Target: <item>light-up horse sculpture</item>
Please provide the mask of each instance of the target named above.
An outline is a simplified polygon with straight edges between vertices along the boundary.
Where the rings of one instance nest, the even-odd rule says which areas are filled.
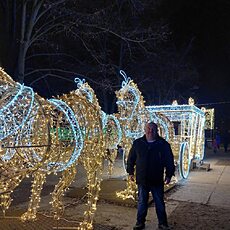
[[[77,83],[77,87],[78,87],[75,92],[78,95],[86,98],[89,102],[94,104],[100,110],[101,110],[101,118],[103,133],[103,139],[105,144],[106,153],[107,153],[105,157],[108,161],[109,165],[109,174],[111,175],[113,167],[114,162],[117,155],[117,147],[120,142],[122,137],[122,133],[119,121],[116,116],[117,115],[110,114],[106,114],[106,113],[102,111],[95,93],[94,91],[88,83],[83,79],[75,78],[75,82]]]
[[[94,227],[92,225],[100,188],[102,169],[103,171],[103,162],[107,155],[107,150],[117,148],[117,144],[119,143],[121,138],[121,134],[120,125],[116,117],[112,115],[107,115],[102,111],[95,94],[92,88],[83,80],[76,78],[75,81],[78,87],[76,90],[62,96],[61,95],[61,99],[67,103],[71,107],[75,114],[78,120],[83,137],[84,146],[82,150],[81,154],[79,158],[79,163],[83,165],[86,170],[87,176],[88,199],[87,204],[87,210],[84,214],[84,219],[82,223],[80,223],[80,229],[91,229]],[[119,132],[115,132],[114,130],[119,130]]]
[[[97,174],[100,176],[102,169],[102,161],[105,155],[105,149],[109,148],[111,149],[119,143],[120,134],[111,139],[105,140],[109,131],[113,131],[114,126],[120,127],[117,119],[111,115],[104,115],[98,105],[89,101],[89,98],[86,98],[87,94],[79,96],[76,91],[62,97],[73,109],[73,111],[64,101],[53,99],[47,101],[34,94],[32,88],[26,87],[31,93],[31,103],[27,100],[30,110],[22,116],[17,116],[10,111],[8,104],[18,108],[24,97],[19,94],[16,89],[16,93],[11,92],[9,98],[4,105],[1,114],[3,114],[3,109],[8,109],[12,116],[19,121],[18,117],[22,117],[24,123],[20,122],[15,122],[21,126],[15,128],[9,135],[2,135],[1,144],[1,156],[4,166],[9,162],[17,170],[19,166],[18,162],[18,158],[22,159],[20,166],[24,165],[26,170],[23,176],[19,170],[20,180],[17,184],[4,184],[4,189],[5,193],[3,206],[4,210],[9,207],[10,201],[10,194],[13,190],[26,175],[33,174],[34,179],[31,197],[28,210],[22,217],[23,220],[28,220],[35,219],[40,198],[40,193],[47,173],[56,172],[62,172],[62,178],[56,187],[52,195],[53,200],[52,204],[55,216],[58,219],[63,211],[63,206],[60,198],[63,194],[65,190],[73,180],[75,176],[75,164],[80,152],[82,153],[80,159],[86,169],[88,177],[88,209],[84,215],[84,220],[80,226],[81,229],[92,229],[92,221],[96,206],[97,199],[100,188],[100,179]],[[4,89],[9,89],[3,84],[1,99],[6,98],[4,94]],[[3,124],[12,128],[12,123],[8,121]],[[18,88],[14,85],[23,86],[19,84],[13,84],[11,89]],[[3,71],[1,75],[6,75]],[[29,93],[24,93],[27,97]],[[82,149],[84,143],[84,148]]]
[[[35,219],[37,210],[39,203],[41,190],[47,174],[59,172],[62,172],[62,176],[61,181],[63,185],[61,190],[62,194],[76,175],[69,173],[70,170],[75,171],[75,163],[81,151],[83,144],[80,128],[73,112],[65,102],[54,99],[47,101],[35,94],[31,88],[15,83],[1,68],[0,73],[1,88],[0,108],[1,128],[1,149],[0,154],[1,164],[6,170],[10,168],[16,172],[17,176],[12,176],[0,182],[0,187],[3,192],[1,195],[1,206],[4,213],[9,206],[11,201],[10,194],[25,176],[32,174],[34,178],[32,187],[32,191],[28,211],[22,217],[23,220],[28,220]],[[68,129],[68,138],[63,135],[62,131]],[[55,208],[55,199],[52,206]]]
[[[121,70],[120,73],[124,78],[121,89],[116,92],[118,109],[119,113],[119,118],[124,135],[123,134],[122,144],[121,144],[124,149],[125,155],[124,153],[125,162],[132,144],[133,140],[134,140],[140,137],[144,134],[144,126],[147,121],[153,121],[158,124],[159,128],[159,132],[161,136],[165,137],[167,140],[172,139],[173,133],[171,129],[171,123],[166,117],[159,113],[151,114],[146,110],[144,103],[145,103],[143,97],[136,84],[130,78],[126,76],[125,72]],[[127,184],[127,188],[123,191],[117,193],[117,196],[125,199],[129,198],[136,199],[136,184],[128,179]]]

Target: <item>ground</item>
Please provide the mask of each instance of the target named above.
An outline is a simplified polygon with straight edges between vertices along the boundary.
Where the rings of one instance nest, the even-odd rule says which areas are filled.
[[[209,230],[214,229],[230,229],[230,174],[230,152],[227,156],[222,153],[218,155],[210,154],[211,169],[208,173],[204,170],[194,170],[191,174],[190,178],[178,182],[177,185],[165,194],[165,198],[169,224],[171,228],[176,230],[199,229]],[[30,230],[71,229],[75,229],[72,227],[77,227],[85,207],[84,184],[84,173],[82,172],[77,179],[79,185],[75,182],[64,197],[65,211],[63,218],[58,222],[53,220],[49,202],[50,200],[50,193],[58,179],[53,176],[49,177],[44,187],[38,216],[38,220],[33,223],[22,223],[16,218],[12,218],[0,219],[0,230],[18,230],[25,229]],[[132,201],[122,202],[117,199],[112,199],[109,190],[123,189],[125,183],[122,177],[114,179],[110,179],[105,174],[101,194],[101,198],[98,203],[94,223],[94,229],[107,230],[131,230],[136,220],[136,203]],[[13,195],[14,200],[6,216],[19,216],[25,211],[27,206],[30,192],[30,181],[26,180],[18,188]],[[150,205],[146,223],[146,229],[157,229],[157,221],[154,207],[154,203]]]

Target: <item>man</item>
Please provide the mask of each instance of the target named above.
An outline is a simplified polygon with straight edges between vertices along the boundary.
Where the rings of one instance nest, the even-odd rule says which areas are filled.
[[[158,128],[156,124],[152,122],[145,124],[145,135],[142,137],[134,141],[128,157],[127,166],[127,172],[129,175],[131,180],[134,181],[134,168],[136,165],[136,182],[138,186],[138,201],[137,222],[133,229],[136,230],[140,230],[145,228],[145,224],[148,207],[149,192],[151,191],[153,197],[155,202],[156,212],[158,219],[159,226],[158,224],[159,229],[169,229],[168,226],[164,200],[164,181],[166,184],[170,183],[171,178],[174,174],[175,168],[174,163],[174,159],[171,148],[168,142],[158,135]],[[166,168],[165,177],[165,181],[164,178],[164,169]]]

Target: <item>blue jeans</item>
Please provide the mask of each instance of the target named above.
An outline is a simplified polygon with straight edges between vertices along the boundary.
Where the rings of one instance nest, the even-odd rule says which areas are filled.
[[[145,223],[148,209],[148,206],[149,192],[151,192],[155,203],[156,212],[159,224],[159,225],[164,224],[162,225],[167,225],[167,217],[165,209],[164,196],[164,185],[150,186],[142,185],[138,185],[138,204],[137,219],[137,223]]]

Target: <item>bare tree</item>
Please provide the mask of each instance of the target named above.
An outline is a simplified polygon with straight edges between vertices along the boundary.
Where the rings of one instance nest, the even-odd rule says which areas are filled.
[[[191,68],[183,60],[183,65],[179,63],[183,56],[187,56],[185,52],[178,53],[175,49],[170,48],[170,33],[167,21],[161,15],[159,9],[161,1],[153,0],[113,0],[109,1],[79,0],[60,0],[56,1],[46,0],[2,0],[0,4],[1,33],[1,44],[5,45],[0,49],[0,63],[17,79],[21,82],[25,82],[40,91],[45,90],[44,95],[49,96],[68,91],[75,87],[73,80],[76,75],[86,79],[95,90],[103,107],[109,112],[113,112],[115,103],[110,103],[115,99],[114,91],[120,87],[122,79],[119,75],[119,70],[124,69],[135,81],[140,87],[143,92],[151,92],[151,96],[146,96],[147,100],[163,102],[174,96],[178,91],[177,85],[185,82],[182,72],[190,72]]]
[[[13,0],[1,0],[1,17],[2,29],[1,34],[4,34],[4,37],[0,38],[5,47],[4,54],[1,58],[6,67],[14,69],[14,75],[17,80],[22,83],[26,74],[29,75],[29,71],[26,71],[25,68],[30,69],[31,67],[26,62],[33,56],[38,56],[40,55],[36,47],[42,46],[44,44],[50,42],[44,38],[50,35],[49,34],[61,29],[63,27],[62,23],[62,19],[66,17],[66,15],[58,14],[58,10],[65,2],[65,0],[60,0],[55,2],[43,0],[23,0],[19,1]],[[42,54],[43,55],[49,55],[49,52]]]

